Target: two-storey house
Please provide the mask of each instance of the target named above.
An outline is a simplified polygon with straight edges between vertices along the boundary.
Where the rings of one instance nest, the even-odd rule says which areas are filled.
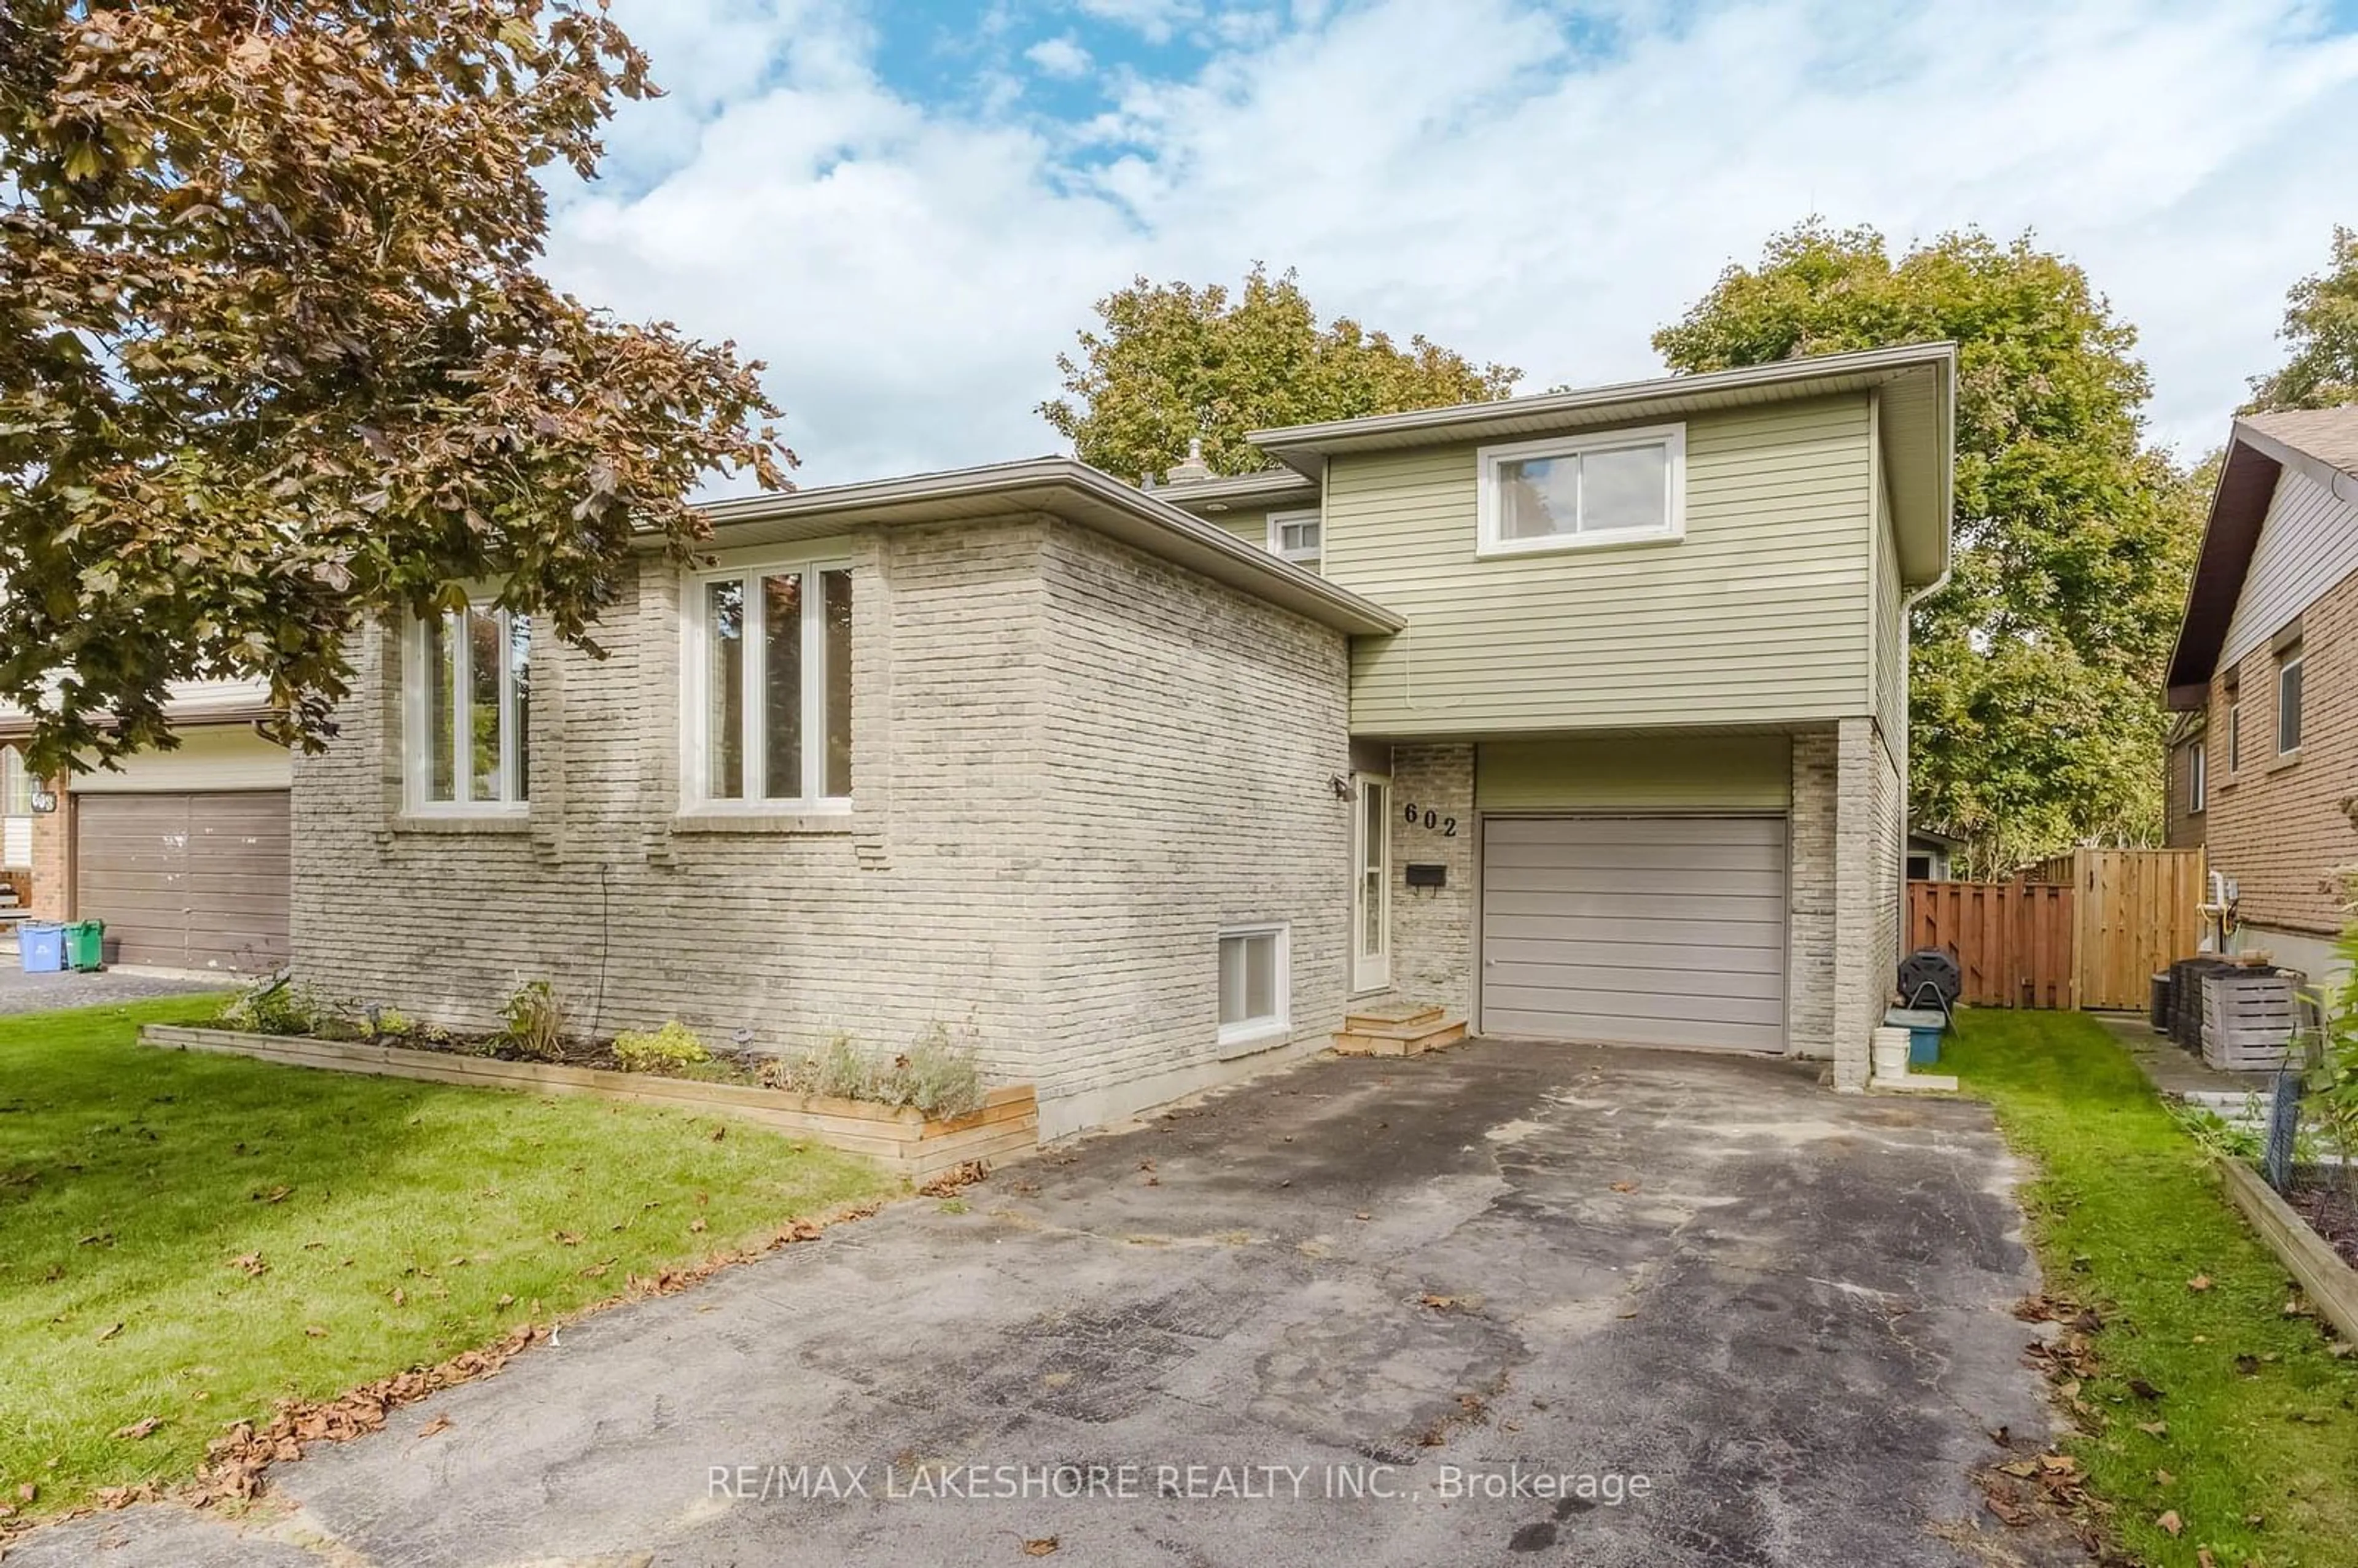
[[[328,993],[481,1026],[519,979],[553,979],[582,1027],[608,1031],[679,1017],[717,1037],[793,1050],[843,1033],[887,1048],[939,1027],[973,1044],[992,1076],[1036,1083],[1045,1135],[1097,1124],[1325,1044],[1352,1010],[1432,1001],[1488,1035],[1827,1056],[1839,1086],[1860,1087],[1898,952],[1904,827],[1908,603],[1947,569],[1954,361],[1935,344],[1258,433],[1268,471],[1141,490],[1062,458],[716,503],[709,555],[686,569],[648,553],[591,658],[481,610],[371,633],[335,744],[295,768],[295,968]]]
[[[2169,705],[2181,715],[2172,732],[2167,783],[2170,843],[2204,845],[2210,868],[2233,892],[2226,944],[2230,951],[2259,951],[2322,982],[2340,972],[2333,939],[2350,918],[2348,878],[2358,867],[2358,406],[2255,414],[2234,423],[2168,678]]]

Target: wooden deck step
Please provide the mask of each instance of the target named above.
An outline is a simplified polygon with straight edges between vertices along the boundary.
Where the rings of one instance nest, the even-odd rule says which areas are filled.
[[[1347,1027],[1333,1035],[1335,1051],[1345,1055],[1405,1056],[1454,1045],[1466,1038],[1466,1026],[1463,1020],[1447,1021],[1436,1015],[1410,1024],[1383,1024],[1371,1027]]]
[[[1348,1032],[1369,1032],[1406,1025],[1429,1025],[1439,1022],[1444,1016],[1444,1009],[1439,1006],[1415,1003],[1397,1003],[1348,1011],[1344,1028]]]

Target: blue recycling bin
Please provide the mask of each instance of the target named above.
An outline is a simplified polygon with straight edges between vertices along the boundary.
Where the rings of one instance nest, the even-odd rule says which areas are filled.
[[[61,973],[65,968],[64,927],[55,923],[27,922],[19,925],[18,939],[22,971],[27,973]]]

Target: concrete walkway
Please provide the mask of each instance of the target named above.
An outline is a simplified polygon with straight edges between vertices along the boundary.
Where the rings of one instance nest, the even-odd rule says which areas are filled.
[[[2145,1015],[2126,1012],[2096,1012],[2091,1014],[2118,1041],[2158,1091],[2182,1098],[2258,1095],[2265,1098],[2272,1089],[2275,1075],[2266,1071],[2230,1072],[2211,1067],[2199,1056],[2176,1044],[2169,1037],[2154,1032]]]
[[[270,1509],[243,1525],[157,1507],[73,1522],[23,1541],[8,1568],[135,1564],[891,1564],[897,1568],[1034,1560],[1088,1564],[1453,1564],[1562,1561],[1593,1568],[2023,1563],[2041,1559],[1984,1511],[1970,1479],[2006,1427],[2026,1453],[2048,1433],[2047,1406],[2008,1304],[2035,1289],[2004,1151],[1980,1105],[1835,1097],[1809,1072],[1768,1061],[1484,1043],[1410,1061],[1327,1060],[1000,1173],[955,1202],[914,1200],[673,1297],[589,1319],[499,1375],[397,1413],[387,1431],[273,1471]]]

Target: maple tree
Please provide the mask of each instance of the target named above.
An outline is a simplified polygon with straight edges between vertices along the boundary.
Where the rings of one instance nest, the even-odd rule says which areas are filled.
[[[168,682],[198,676],[268,681],[284,740],[319,744],[350,684],[352,634],[370,619],[455,604],[460,582],[497,583],[499,603],[584,646],[643,538],[687,555],[705,528],[685,498],[707,471],[739,470],[776,489],[794,459],[763,421],[776,416],[750,363],[663,324],[628,324],[552,287],[535,270],[549,230],[548,179],[593,177],[616,101],[654,95],[646,60],[601,8],[558,0],[8,0],[0,14],[0,698],[34,711],[27,759],[43,773],[172,741],[164,711]]]

